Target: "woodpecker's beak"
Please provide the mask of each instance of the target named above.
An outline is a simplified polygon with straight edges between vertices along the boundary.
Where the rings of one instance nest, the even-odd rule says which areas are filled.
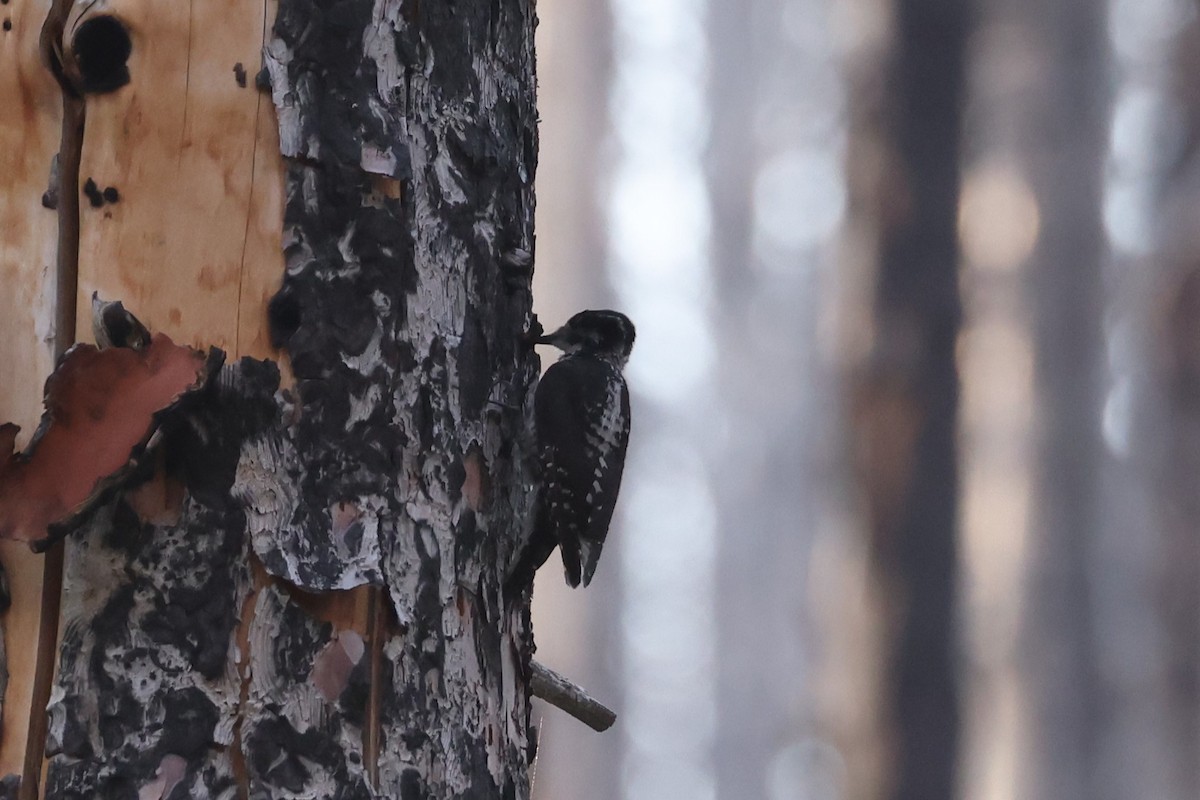
[[[550,333],[539,337],[535,340],[535,344],[545,344],[562,348],[559,343],[566,337],[566,331],[562,328]]]

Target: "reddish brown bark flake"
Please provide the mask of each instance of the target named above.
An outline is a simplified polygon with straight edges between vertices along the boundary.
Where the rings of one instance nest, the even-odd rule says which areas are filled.
[[[100,350],[91,345],[77,345],[68,352],[45,385],[45,412],[38,432],[24,453],[12,452],[18,427],[9,423],[0,427],[0,465],[0,537],[40,544],[50,537],[50,527],[86,511],[127,472],[133,460],[142,452],[158,426],[162,413],[174,407],[185,395],[202,387],[220,362],[218,351],[206,353],[176,343],[161,333],[142,351],[123,348]]]

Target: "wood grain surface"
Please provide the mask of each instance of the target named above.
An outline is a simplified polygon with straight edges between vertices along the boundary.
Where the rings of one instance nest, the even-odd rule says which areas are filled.
[[[53,273],[57,224],[56,213],[42,206],[41,197],[47,190],[53,154],[57,151],[60,129],[61,101],[56,82],[38,59],[38,35],[49,4],[43,0],[13,0],[0,6],[0,19],[12,24],[8,31],[0,30],[0,145],[0,288],[0,421],[13,421],[22,428],[17,445],[27,444],[41,414],[42,385],[52,366],[51,328],[54,286]],[[8,575],[14,604],[0,618],[3,626],[10,678],[4,697],[2,734],[0,738],[0,775],[20,773],[24,752],[35,662],[42,575],[42,556],[33,554],[25,543],[0,541],[0,562]]]
[[[265,300],[278,287],[283,265],[280,245],[282,176],[277,133],[269,98],[255,88],[266,24],[275,11],[261,0],[217,0],[211,3],[154,3],[143,0],[113,0],[106,9],[127,24],[133,44],[129,65],[131,84],[112,94],[90,97],[80,179],[92,178],[99,190],[115,187],[119,200],[96,208],[86,203],[81,214],[80,331],[89,327],[91,291],[120,300],[152,330],[165,331],[180,343],[221,347],[234,358],[247,354],[270,356],[266,333]]]
[[[112,94],[89,96],[80,182],[92,178],[98,189],[115,188],[119,199],[95,208],[85,197],[82,208],[78,316],[79,338],[90,339],[91,292],[121,300],[151,328],[198,347],[217,345],[231,356],[275,357],[268,342],[265,308],[281,277],[282,165],[271,98],[254,87],[262,46],[276,3],[259,0],[223,0],[202,4],[115,0],[106,4],[78,4],[70,28],[97,14],[113,14],[125,24],[131,34],[130,83]],[[12,26],[0,32],[0,217],[0,421],[20,424],[19,446],[26,444],[42,412],[42,386],[52,367],[53,272],[57,224],[55,212],[42,205],[60,135],[61,97],[54,79],[38,58],[38,36],[50,4],[44,0],[9,0],[0,7],[0,18]],[[8,573],[14,604],[2,617],[10,678],[4,697],[0,776],[21,771],[28,725],[42,580],[42,559],[21,542],[0,542],[0,562]]]

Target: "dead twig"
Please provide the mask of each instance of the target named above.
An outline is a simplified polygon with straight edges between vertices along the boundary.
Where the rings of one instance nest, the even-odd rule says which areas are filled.
[[[597,700],[591,697],[583,688],[538,662],[532,661],[531,666],[532,677],[530,685],[532,694],[559,708],[599,732],[607,730],[616,721],[616,714]]]

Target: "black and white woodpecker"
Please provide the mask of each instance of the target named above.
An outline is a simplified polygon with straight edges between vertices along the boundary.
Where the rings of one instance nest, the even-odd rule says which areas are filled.
[[[509,574],[509,586],[516,588],[526,586],[557,545],[563,561],[566,581],[570,586],[587,585],[593,577],[613,514],[623,472],[630,427],[629,393],[622,372],[635,340],[635,327],[624,314],[608,310],[581,311],[555,332],[538,338],[535,343],[554,345],[564,353],[546,372],[536,389],[534,401],[534,427],[540,483],[533,530],[529,542]]]
[[[151,336],[146,327],[118,301],[104,301],[99,298],[98,292],[92,292],[92,327],[96,345],[101,350],[114,347],[122,347],[139,350],[149,345]]]

